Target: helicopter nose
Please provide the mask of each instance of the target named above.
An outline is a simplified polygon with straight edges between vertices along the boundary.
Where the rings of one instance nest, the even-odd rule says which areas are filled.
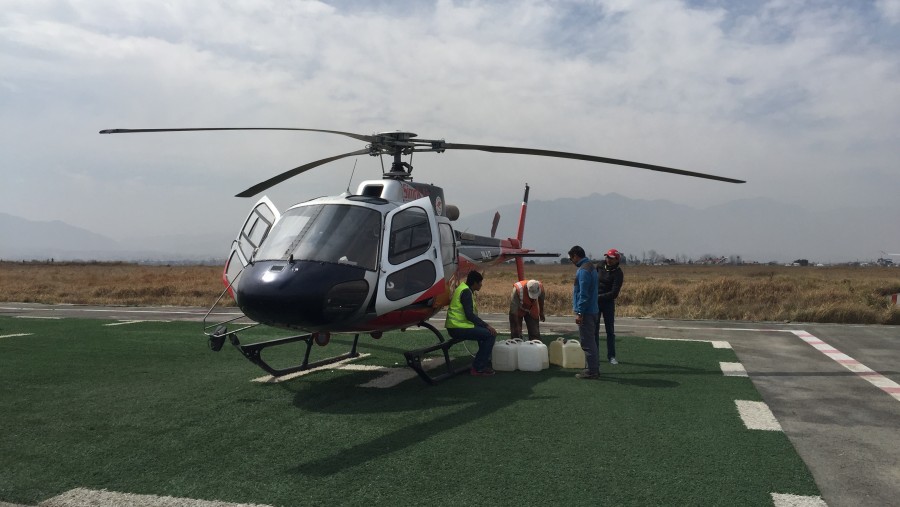
[[[272,326],[308,330],[314,330],[337,327],[355,314],[366,302],[370,287],[365,278],[365,269],[353,266],[313,261],[259,261],[245,268],[238,285],[237,300],[243,313],[255,321]]]

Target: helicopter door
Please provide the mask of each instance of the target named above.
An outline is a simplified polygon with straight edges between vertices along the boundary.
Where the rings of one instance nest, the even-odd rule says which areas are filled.
[[[225,268],[224,277],[230,293],[234,299],[239,281],[238,276],[251,260],[256,250],[267,236],[275,221],[280,217],[280,213],[268,197],[263,196],[254,206],[236,238],[232,243],[231,252]]]
[[[444,278],[440,236],[435,214],[430,199],[425,197],[406,204],[389,212],[386,217],[381,256],[381,270],[379,275],[376,311],[379,316],[412,303],[426,291]]]

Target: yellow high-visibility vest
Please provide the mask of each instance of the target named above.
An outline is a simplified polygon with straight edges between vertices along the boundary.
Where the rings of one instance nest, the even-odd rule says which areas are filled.
[[[476,325],[467,319],[460,299],[461,292],[470,288],[464,283],[460,283],[452,295],[445,322],[445,327],[449,329],[455,328],[472,329]],[[477,305],[473,291],[472,298],[473,310],[477,315]]]

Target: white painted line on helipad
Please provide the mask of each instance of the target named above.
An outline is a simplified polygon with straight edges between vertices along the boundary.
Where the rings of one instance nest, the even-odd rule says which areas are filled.
[[[823,341],[819,338],[805,331],[800,330],[791,332],[821,352],[825,355],[880,389],[900,402],[900,384],[899,384],[875,371],[851,357]]]
[[[32,319],[51,320],[59,320],[63,318],[61,317],[39,316],[15,316],[15,318],[24,319]]]
[[[771,431],[783,431],[781,426],[767,405],[763,402],[743,400],[734,400],[740,416],[745,425],[749,429]]]
[[[18,333],[16,334],[0,335],[0,339],[4,338],[8,338],[25,336],[29,336],[33,334],[34,333]]]
[[[350,362],[365,358],[372,354],[366,353],[362,353],[355,357],[349,358],[325,365],[284,375],[279,377],[275,377],[271,375],[260,377],[253,379],[250,381],[265,383],[277,383],[293,379],[313,372],[332,369],[339,369],[343,365]]]
[[[78,305],[54,305],[46,308],[32,307],[12,307],[2,306],[0,310],[18,311],[41,312],[72,311],[91,313],[126,313],[149,314],[199,315],[197,316],[206,315],[207,311],[203,310],[192,311],[186,310],[179,310],[164,308],[146,310],[123,308],[79,308]],[[214,316],[240,316],[245,315],[241,312],[216,312]]]
[[[263,504],[249,504],[193,499],[167,496],[143,495],[82,488],[76,488],[40,503],[40,507],[72,507],[105,506],[128,507],[271,507]]]
[[[167,323],[171,321],[165,320],[123,320],[118,322],[105,324],[103,325],[108,327],[113,326],[117,326],[131,324],[147,322],[156,322]]]
[[[384,366],[374,365],[362,365],[350,364],[346,364],[336,368],[338,369],[352,371],[386,371],[390,368]]]
[[[819,496],[805,496],[789,494],[771,493],[773,503],[775,507],[828,507],[825,501]]]
[[[680,338],[651,337],[644,337],[649,340],[668,341],[700,342],[710,343],[714,348],[721,349],[732,349],[732,348],[729,342],[720,340],[696,339]]]
[[[725,377],[726,376],[731,376],[746,377],[748,376],[747,372],[743,366],[740,362],[719,362],[720,367]]]
[[[359,385],[358,387],[371,388],[388,388],[393,387],[405,381],[417,376],[417,373],[411,368],[406,367],[402,368],[384,368],[389,372],[364,384]],[[420,362],[424,370],[430,370],[440,365],[445,364],[443,360],[439,361],[435,358],[426,358]]]

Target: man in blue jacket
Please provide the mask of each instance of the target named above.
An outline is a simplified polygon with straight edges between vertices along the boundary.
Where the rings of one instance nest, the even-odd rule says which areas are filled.
[[[575,321],[579,328],[579,338],[585,354],[586,369],[575,377],[581,379],[599,379],[599,364],[598,345],[594,338],[595,327],[597,322],[599,310],[597,299],[598,289],[598,274],[594,265],[586,256],[584,249],[577,245],[571,248],[568,253],[570,261],[578,267],[573,286],[573,310],[576,316]]]

